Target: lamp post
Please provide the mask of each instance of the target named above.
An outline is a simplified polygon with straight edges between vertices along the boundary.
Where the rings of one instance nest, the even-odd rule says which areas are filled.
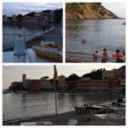
[[[55,108],[56,120],[56,125],[57,123],[57,113],[58,115],[57,108],[57,96],[56,89],[57,91],[56,84],[57,84],[56,81],[58,76],[57,73],[56,65],[54,65],[54,74],[53,78],[54,88],[55,100]]]

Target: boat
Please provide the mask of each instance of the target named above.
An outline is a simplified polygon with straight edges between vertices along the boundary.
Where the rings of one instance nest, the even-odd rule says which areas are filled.
[[[58,45],[54,45],[56,44],[53,42],[47,42],[43,43],[42,45],[42,43],[39,45],[34,45],[32,48],[36,55],[41,58],[50,60],[56,62],[62,62],[62,52]]]

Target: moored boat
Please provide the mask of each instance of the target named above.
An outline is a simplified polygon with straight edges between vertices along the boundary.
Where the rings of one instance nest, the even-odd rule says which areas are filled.
[[[53,61],[58,62],[62,62],[62,53],[61,48],[57,45],[54,44],[54,42],[49,42],[48,44],[48,42],[44,44],[41,43],[40,45],[34,45],[32,48],[37,56],[41,58],[47,59]]]

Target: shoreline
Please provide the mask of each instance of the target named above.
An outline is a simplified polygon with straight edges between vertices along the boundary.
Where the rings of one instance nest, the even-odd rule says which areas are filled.
[[[95,94],[108,93],[113,94],[117,93],[124,94],[120,91],[122,91],[122,89],[92,89],[94,90],[90,89],[86,89],[88,90],[60,90],[56,91],[57,94],[58,93],[80,93]],[[7,90],[3,91],[3,94],[12,93],[17,94],[21,94],[19,93],[23,94],[26,93],[24,94],[35,93],[55,93],[56,92],[54,90],[48,90],[34,91],[23,91],[25,90],[15,91],[16,92],[9,90],[5,91]]]
[[[70,21],[77,20],[81,21],[82,20],[88,20],[86,21],[93,20],[126,20],[126,18],[111,18],[113,19],[107,18],[109,19],[66,19],[66,21]]]
[[[109,118],[111,119],[107,122],[107,118],[105,119],[106,118],[101,118],[97,116],[95,115],[97,114],[93,114],[93,115],[89,113],[87,114],[81,114],[79,115],[75,112],[77,111],[67,111],[69,112],[60,113],[56,115],[55,114],[43,116],[44,117],[39,116],[41,117],[32,117],[24,119],[20,119],[10,120],[3,121],[3,125],[22,125],[23,122],[24,124],[24,125],[30,122],[37,123],[34,125],[46,125],[42,123],[49,121],[53,124],[49,124],[52,125],[68,125],[69,121],[70,120],[74,119],[77,120],[77,124],[76,125],[125,125],[125,118],[121,119],[116,118],[117,121],[116,124],[111,124],[113,121],[113,119]],[[104,116],[105,114],[108,115],[114,114],[116,113],[107,114],[105,113],[100,115]],[[108,122],[112,122],[110,124]],[[118,111],[120,111],[119,109]],[[33,125],[32,123],[31,125]]]

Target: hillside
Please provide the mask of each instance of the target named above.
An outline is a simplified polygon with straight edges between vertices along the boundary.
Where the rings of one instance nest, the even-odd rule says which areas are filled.
[[[112,12],[107,9],[100,3],[67,3],[66,6],[66,19],[117,19],[118,17]]]

